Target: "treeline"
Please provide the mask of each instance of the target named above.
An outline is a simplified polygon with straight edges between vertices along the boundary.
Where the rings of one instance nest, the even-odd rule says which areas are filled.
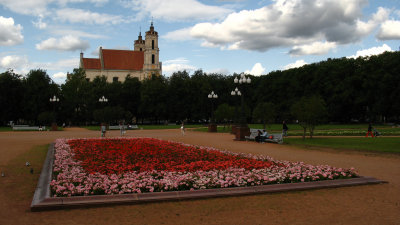
[[[298,119],[293,107],[304,97],[318,97],[326,111],[326,122],[336,122],[347,123],[356,121],[363,122],[369,121],[378,122],[398,122],[400,118],[400,63],[400,51],[368,57],[331,59],[297,68],[283,71],[275,71],[263,76],[249,76],[253,82],[242,87],[234,83],[234,79],[238,74],[227,76],[219,74],[208,74],[199,70],[190,75],[185,71],[177,72],[169,77],[157,76],[141,82],[136,78],[127,77],[124,83],[117,82],[107,83],[105,77],[97,77],[94,81],[88,82],[83,71],[78,68],[68,75],[65,84],[59,85],[55,84],[44,70],[33,70],[23,77],[10,70],[0,74],[0,120],[3,126],[9,121],[18,121],[31,124],[49,123],[55,119],[60,123],[64,122],[78,125],[95,123],[100,121],[115,122],[121,119],[130,122],[134,119],[139,123],[144,122],[158,123],[167,121],[173,122],[185,120],[189,122],[207,122],[211,115],[212,102],[207,96],[212,90],[219,96],[213,102],[217,120],[230,121],[235,119],[238,113],[234,111],[235,106],[240,106],[240,98],[230,94],[237,86],[243,94],[247,122],[258,122],[258,119],[280,122],[284,120],[294,121]],[[60,98],[59,102],[50,102],[49,99],[54,95]],[[98,102],[103,95],[109,100],[106,102]],[[263,119],[263,114],[269,116]]]

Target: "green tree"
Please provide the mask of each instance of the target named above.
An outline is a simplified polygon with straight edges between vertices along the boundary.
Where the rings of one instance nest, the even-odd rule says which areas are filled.
[[[141,94],[140,96],[141,90],[141,83],[138,78],[134,77],[127,76],[125,81],[122,85],[121,95],[120,97],[122,101],[121,103],[127,112],[125,118],[128,123],[131,123],[133,117],[138,117],[139,110],[141,99],[140,100]]]
[[[168,102],[167,106],[168,110],[168,118],[174,121],[181,121],[190,118],[190,105],[192,104],[191,99],[190,83],[189,82],[190,78],[189,74],[185,71],[181,72],[177,72],[173,73],[169,79],[168,88],[168,96],[167,100]]]
[[[291,111],[293,116],[298,120],[300,125],[303,129],[303,139],[305,139],[306,131],[308,127],[310,134],[310,138],[312,138],[315,126],[325,121],[327,116],[327,112],[324,100],[318,96],[313,96],[311,97],[305,97],[301,98],[298,102],[293,105]]]
[[[142,118],[150,119],[158,123],[160,119],[165,119],[167,116],[167,84],[166,79],[162,76],[153,76],[149,79],[147,79],[142,82],[141,95],[141,101],[140,110]]]
[[[24,116],[21,110],[24,94],[23,96],[24,91],[21,76],[14,73],[11,69],[5,72],[0,74],[0,109],[1,107],[0,114],[0,125],[3,125],[10,121],[16,121]]]
[[[80,122],[90,121],[91,117],[87,107],[94,98],[90,96],[91,92],[91,86],[89,82],[86,78],[85,71],[81,69],[74,69],[72,73],[67,73],[67,78],[65,84],[61,85],[61,92],[63,97],[63,101],[61,102],[62,108],[62,113],[61,118],[67,121],[71,121],[77,124],[82,123]]]
[[[259,120],[261,120],[264,129],[266,129],[266,124],[275,121],[276,112],[275,105],[274,103],[270,102],[262,102],[257,105],[253,112],[253,118]]]
[[[217,121],[222,121],[222,122],[224,126],[223,128],[225,131],[226,125],[229,121],[233,120],[234,116],[234,107],[230,106],[226,103],[219,105],[215,112],[215,117]]]
[[[36,122],[39,114],[46,111],[53,111],[53,107],[57,112],[60,103],[52,103],[48,100],[54,95],[59,96],[59,89],[58,85],[53,82],[45,70],[39,69],[31,70],[27,75],[23,83],[24,90],[24,99],[23,104],[24,118],[32,122]]]

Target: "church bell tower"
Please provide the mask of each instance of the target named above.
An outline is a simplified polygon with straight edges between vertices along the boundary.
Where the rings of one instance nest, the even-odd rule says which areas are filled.
[[[134,51],[145,51],[145,40],[142,39],[141,30],[139,33],[138,40],[135,40],[134,45]]]
[[[159,57],[158,38],[158,34],[159,33],[154,30],[153,22],[151,22],[150,30],[146,32],[145,36],[144,53],[144,66],[143,68],[147,76],[150,77],[153,75],[161,75],[161,64],[159,61]],[[135,52],[136,50],[136,41],[135,43]],[[140,49],[140,47],[138,44],[138,48]],[[141,38],[141,35],[138,37]]]

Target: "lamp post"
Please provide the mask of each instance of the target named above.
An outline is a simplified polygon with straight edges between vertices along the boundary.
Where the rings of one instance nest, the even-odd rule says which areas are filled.
[[[109,101],[107,100],[109,99],[105,98],[104,94],[101,98],[100,97],[98,101],[102,103],[104,102],[105,103]]]
[[[239,78],[235,77],[234,82],[235,84],[239,84],[239,85],[241,88],[241,110],[240,123],[239,127],[236,128],[236,140],[245,140],[245,136],[249,135],[250,134],[250,130],[247,124],[246,119],[245,111],[244,106],[244,89],[246,84],[250,84],[252,82],[251,81],[250,77],[246,77],[242,72]]]
[[[56,108],[56,103],[59,102],[59,98],[54,95],[54,96],[49,99],[49,102],[53,104],[53,115],[54,113],[53,121],[51,126],[51,130],[53,131],[57,131],[58,129],[56,119],[56,111],[55,106]]]
[[[79,105],[74,109],[76,116],[76,121],[79,125],[80,123],[79,118],[81,110],[80,106]]]
[[[208,98],[211,100],[211,104],[212,108],[211,115],[210,123],[208,127],[208,132],[217,132],[217,126],[215,122],[214,115],[214,100],[218,98],[218,95],[213,92],[215,91],[211,91],[211,92],[212,93],[208,94]]]
[[[108,99],[103,95],[104,96],[100,97],[98,101],[102,104],[103,103],[107,103],[108,101]],[[101,129],[103,135],[103,131],[105,134],[106,126],[107,126],[105,122],[103,122],[105,121],[101,122]],[[103,114],[102,112],[103,116],[102,115],[104,121],[105,118],[104,109],[104,108],[103,109]]]
[[[231,133],[234,134],[236,134],[236,130],[238,126],[238,108],[236,103],[235,106],[235,110],[234,121],[234,125],[232,125],[232,129]],[[241,96],[241,92],[239,91],[237,87],[236,86],[235,90],[231,91],[231,95],[234,96]]]

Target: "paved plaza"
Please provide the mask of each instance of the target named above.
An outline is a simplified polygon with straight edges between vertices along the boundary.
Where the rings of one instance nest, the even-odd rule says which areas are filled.
[[[25,165],[25,161],[34,161],[37,146],[43,146],[59,138],[100,137],[100,131],[91,131],[79,128],[68,128],[64,131],[54,132],[0,132],[0,170],[5,172],[6,177],[0,177],[0,224],[400,224],[400,155],[395,155],[340,151],[325,149],[302,149],[284,145],[233,141],[233,135],[228,134],[196,132],[188,131],[183,137],[179,130],[129,130],[125,136],[132,137],[153,137],[196,145],[209,146],[230,151],[269,155],[278,160],[301,161],[315,165],[326,164],[343,168],[355,167],[362,176],[370,176],[390,182],[385,184],[315,190],[209,199],[169,202],[73,209],[42,212],[30,212],[30,205],[39,175],[41,165],[31,164],[35,170],[33,176]],[[106,137],[119,137],[120,131],[109,131]]]

